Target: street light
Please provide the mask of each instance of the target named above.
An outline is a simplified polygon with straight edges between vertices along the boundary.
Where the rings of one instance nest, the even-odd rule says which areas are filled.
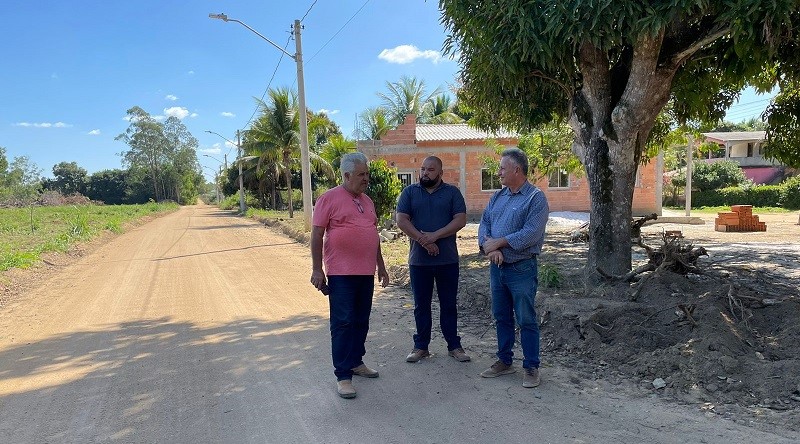
[[[311,230],[312,208],[311,181],[309,158],[309,149],[306,107],[304,85],[300,20],[294,20],[294,35],[296,43],[296,53],[292,55],[263,35],[240,20],[232,19],[223,13],[216,14],[210,13],[209,18],[222,20],[226,22],[236,22],[243,26],[285,54],[292,58],[296,62],[297,72],[298,92],[300,120],[301,164],[302,187],[304,220],[306,230]]]
[[[227,172],[228,167],[227,160],[227,154],[224,154],[224,162],[208,154],[203,154],[204,157],[208,157],[218,162],[219,163],[224,165],[224,168]]]
[[[205,168],[214,173],[215,183],[215,187],[217,204],[219,205],[220,201],[220,192],[218,176],[218,172],[206,166],[201,167]]]
[[[216,135],[229,142],[237,147],[237,160],[239,172],[238,178],[239,192],[239,203],[240,211],[243,215],[246,211],[246,206],[243,187],[242,154],[239,129],[237,132],[237,142],[236,144],[220,134],[213,131],[206,130],[205,132]],[[225,156],[226,161],[225,163],[227,172],[227,153]],[[207,155],[205,156],[212,157]]]

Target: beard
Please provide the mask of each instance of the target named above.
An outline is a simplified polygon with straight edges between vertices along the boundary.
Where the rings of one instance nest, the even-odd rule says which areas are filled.
[[[441,177],[437,177],[433,179],[427,178],[420,178],[420,185],[427,189],[433,188],[437,185],[440,178]]]

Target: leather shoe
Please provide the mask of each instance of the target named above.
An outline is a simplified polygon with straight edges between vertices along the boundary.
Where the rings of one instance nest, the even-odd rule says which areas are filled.
[[[337,391],[340,397],[347,399],[351,399],[356,397],[356,391],[352,384],[352,382],[349,378],[344,380],[339,380],[337,383]]]
[[[352,369],[353,374],[363,377],[370,378],[376,378],[379,376],[379,372],[366,366],[365,364],[362,364]]]

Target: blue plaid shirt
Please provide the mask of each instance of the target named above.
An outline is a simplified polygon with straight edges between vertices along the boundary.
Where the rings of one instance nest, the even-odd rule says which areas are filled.
[[[549,214],[549,207],[544,193],[540,189],[527,182],[514,194],[506,187],[496,192],[490,199],[483,213],[478,234],[478,242],[481,249],[487,237],[495,239],[505,238],[510,246],[501,249],[505,263],[511,263],[530,258],[540,253],[543,245],[545,229]]]

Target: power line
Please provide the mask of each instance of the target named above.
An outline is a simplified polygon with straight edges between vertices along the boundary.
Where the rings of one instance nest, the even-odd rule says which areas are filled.
[[[366,0],[362,5],[334,34],[317,52],[308,59],[304,62],[307,64],[312,60],[332,41],[360,12],[371,0]]]
[[[312,9],[314,7],[318,0],[314,0],[313,2],[301,19],[300,21],[303,22]]]
[[[261,102],[257,105],[246,124],[244,126],[243,130],[252,122],[254,117],[258,111],[260,107],[260,103],[264,101],[264,99],[268,92],[270,88],[271,84],[275,77],[278,70],[285,55],[284,52],[282,52],[278,62],[266,87],[261,97]],[[290,34],[284,47],[285,51],[293,36]]]

